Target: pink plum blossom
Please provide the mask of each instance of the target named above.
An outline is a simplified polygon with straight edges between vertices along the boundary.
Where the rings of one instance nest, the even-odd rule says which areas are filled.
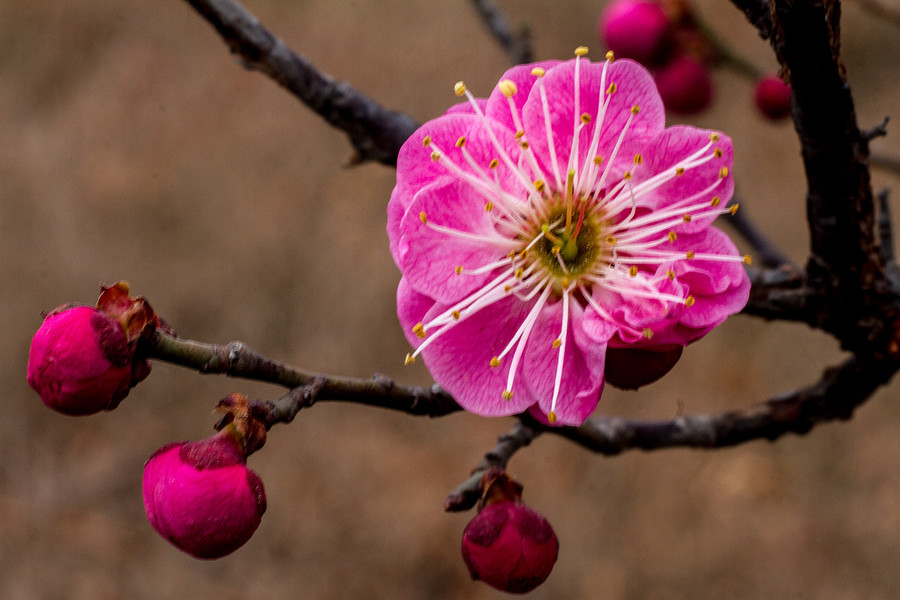
[[[181,550],[198,558],[208,559],[219,558],[232,552],[247,542],[256,530],[267,507],[262,481],[253,471],[247,468],[245,454],[232,429],[226,429],[212,437],[196,442],[179,442],[163,446],[149,458],[145,466],[143,478],[143,499],[148,520],[157,532]]]
[[[455,92],[469,101],[421,127],[403,146],[398,157],[397,182],[389,204],[387,227],[392,255],[402,274],[398,292],[398,316],[413,349],[406,362],[422,357],[434,378],[468,411],[484,416],[514,415],[528,410],[551,423],[580,425],[597,406],[604,383],[607,349],[620,348],[672,352],[705,335],[746,304],[750,284],[742,263],[749,262],[725,234],[710,225],[717,216],[737,209],[727,204],[734,190],[732,142],[722,133],[685,126],[665,127],[664,107],[650,74],[639,63],[627,59],[594,63],[585,58],[586,48],[578,48],[575,59],[517,66],[506,72],[487,100],[476,99],[460,81]]]

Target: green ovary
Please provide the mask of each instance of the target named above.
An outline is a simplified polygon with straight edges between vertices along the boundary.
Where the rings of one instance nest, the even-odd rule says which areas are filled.
[[[535,252],[549,273],[556,279],[573,279],[589,271],[595,266],[601,254],[602,244],[600,236],[602,228],[595,215],[586,214],[576,236],[577,212],[573,217],[569,227],[565,228],[565,211],[556,211],[547,219],[549,223],[563,222],[553,228],[548,230],[545,235],[534,247]],[[560,263],[560,257],[565,268]]]

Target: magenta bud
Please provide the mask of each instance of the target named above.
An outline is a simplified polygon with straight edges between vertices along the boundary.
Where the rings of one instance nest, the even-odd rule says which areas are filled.
[[[485,506],[470,522],[464,530],[462,541],[462,555],[473,579],[479,579],[499,590],[515,593],[528,593],[545,581],[551,572],[558,556],[558,540],[549,522],[541,515],[522,503],[508,500]]]
[[[142,486],[145,509],[149,522],[159,534],[181,550],[197,558],[214,559],[227,555],[246,543],[257,529],[267,505],[262,480],[246,466],[246,458],[233,429],[227,428],[212,437],[197,442],[179,442],[163,446],[149,458],[145,466]]]
[[[789,115],[791,110],[791,88],[782,81],[778,76],[769,74],[760,79],[756,84],[755,101],[757,107],[763,115],[772,120],[779,120]]]
[[[641,0],[617,0],[607,5],[598,22],[598,35],[605,44],[617,57],[632,58],[646,65],[658,63],[663,59],[672,37],[672,24],[669,18],[658,3]]]
[[[58,308],[47,315],[32,341],[27,368],[27,382],[37,391],[45,405],[65,414],[85,415],[115,408],[127,395],[130,389],[149,373],[149,363],[144,360],[135,360],[122,326],[108,314],[94,307],[69,305]]]
[[[666,109],[676,113],[689,114],[700,112],[709,106],[713,95],[713,84],[708,70],[704,63],[686,54],[682,54],[655,71],[654,76],[657,87]]]

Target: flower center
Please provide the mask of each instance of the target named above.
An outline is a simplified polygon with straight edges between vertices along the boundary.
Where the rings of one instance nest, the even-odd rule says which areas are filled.
[[[580,210],[566,227],[566,210],[558,198],[550,205],[555,206],[539,229],[531,238],[540,237],[534,248],[535,259],[554,279],[554,291],[558,296],[562,290],[578,280],[580,276],[593,270],[601,256],[603,249],[600,234],[603,230],[595,212],[586,207],[587,200],[579,198]]]

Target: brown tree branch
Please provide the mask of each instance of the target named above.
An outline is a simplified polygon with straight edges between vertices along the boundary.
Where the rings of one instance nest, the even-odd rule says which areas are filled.
[[[489,31],[506,53],[510,61],[513,65],[533,62],[533,55],[529,29],[521,26],[518,33],[514,33],[502,12],[493,0],[472,0],[473,4]]]
[[[335,80],[318,70],[306,59],[296,54],[281,40],[273,35],[239,4],[232,0],[186,0],[190,5],[213,26],[226,42],[233,53],[239,55],[246,67],[264,73],[293,94],[333,126],[344,131],[348,135],[360,161],[371,160],[394,166],[400,147],[419,125],[406,113],[386,109],[345,82]]]

